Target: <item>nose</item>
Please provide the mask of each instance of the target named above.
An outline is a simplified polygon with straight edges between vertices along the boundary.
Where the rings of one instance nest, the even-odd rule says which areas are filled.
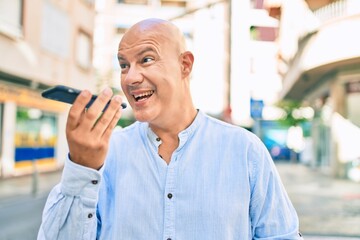
[[[143,79],[143,75],[141,69],[139,68],[135,65],[136,66],[130,66],[127,72],[128,73],[122,74],[122,79],[126,85],[136,85],[142,82],[144,78]]]

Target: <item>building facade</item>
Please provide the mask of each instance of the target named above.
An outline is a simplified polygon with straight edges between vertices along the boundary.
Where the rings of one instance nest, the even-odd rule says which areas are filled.
[[[0,50],[1,54],[0,63],[0,177],[14,176],[32,172],[35,168],[39,171],[47,171],[57,169],[61,167],[66,156],[67,150],[65,135],[65,125],[68,106],[64,104],[41,98],[41,91],[54,85],[60,84],[82,89],[86,88],[92,91],[96,91],[95,77],[92,65],[92,53],[94,20],[95,14],[94,1],[88,0],[67,0],[63,1],[45,0],[16,0],[12,1],[0,0]]]
[[[315,115],[312,124],[311,152],[312,156],[310,164],[323,170],[334,176],[353,179],[360,182],[360,149],[358,145],[360,138],[360,113],[358,105],[360,101],[360,48],[359,43],[360,37],[353,32],[360,28],[360,2],[355,0],[327,0],[321,1],[283,0],[281,1],[267,1],[269,13],[280,20],[280,26],[278,38],[278,69],[283,79],[283,89],[280,95],[281,99],[290,99],[302,102],[315,110]]]

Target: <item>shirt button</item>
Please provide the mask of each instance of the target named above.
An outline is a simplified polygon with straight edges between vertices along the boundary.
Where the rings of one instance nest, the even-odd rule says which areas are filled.
[[[98,184],[98,180],[92,180],[91,183],[95,185]]]
[[[167,238],[167,240],[173,240],[171,238]]]
[[[167,196],[170,200],[173,196],[170,192]]]
[[[88,218],[92,218],[93,216],[92,212],[91,214],[90,212],[88,215]]]
[[[156,139],[156,141],[160,142],[158,141],[162,140],[158,137]]]

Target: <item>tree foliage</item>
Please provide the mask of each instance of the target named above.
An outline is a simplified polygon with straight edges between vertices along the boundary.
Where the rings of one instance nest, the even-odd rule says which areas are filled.
[[[284,110],[285,115],[283,118],[278,120],[280,124],[282,124],[286,126],[298,126],[302,124],[303,123],[308,121],[308,119],[303,116],[299,116],[299,114],[295,114],[295,113],[300,111],[303,106],[302,107],[302,102],[293,100],[281,100],[275,105],[280,108]]]

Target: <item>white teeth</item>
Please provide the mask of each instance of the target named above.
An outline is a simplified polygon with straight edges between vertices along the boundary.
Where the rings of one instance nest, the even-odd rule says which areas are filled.
[[[149,90],[149,91],[144,92],[140,94],[134,95],[133,95],[136,100],[140,100],[139,99],[151,96],[154,92],[153,90]]]
[[[134,95],[135,98],[142,97],[149,95],[150,95],[154,92],[151,90],[137,95]]]

